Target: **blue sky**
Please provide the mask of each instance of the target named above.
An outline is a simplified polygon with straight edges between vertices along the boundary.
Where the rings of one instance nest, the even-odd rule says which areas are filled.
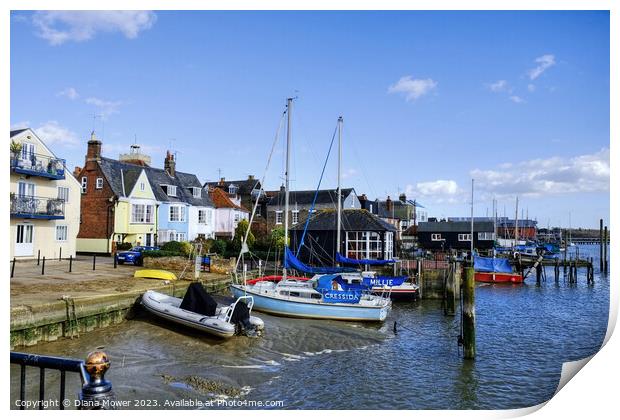
[[[594,227],[609,216],[609,14],[603,12],[156,12],[13,12],[11,20],[11,125],[32,127],[71,167],[83,164],[87,138],[93,127],[103,139],[104,154],[113,158],[126,151],[135,138],[152,157],[154,166],[162,166],[166,148],[178,152],[178,170],[196,173],[202,181],[218,179],[219,170],[228,180],[262,174],[287,95],[297,95],[293,116],[293,188],[315,189],[338,115],[344,116],[343,183],[372,198],[396,197],[401,191],[425,204],[431,216],[468,216],[471,177],[476,182],[475,214],[482,216],[491,212],[492,198],[498,198],[500,214],[513,215],[516,195],[529,216],[537,218],[541,226],[567,226],[570,211],[573,226]],[[277,189],[283,180],[283,135],[266,182],[267,189]],[[336,186],[336,155],[331,156],[323,186]]]

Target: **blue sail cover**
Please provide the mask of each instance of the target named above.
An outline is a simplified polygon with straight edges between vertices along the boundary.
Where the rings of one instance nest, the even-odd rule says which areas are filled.
[[[357,270],[347,267],[311,267],[305,264],[298,259],[287,246],[285,249],[285,264],[284,264],[287,269],[294,269],[301,272],[305,273],[314,274],[332,274],[342,272],[353,272]]]
[[[363,278],[363,284],[369,287],[378,287],[389,286],[387,287],[399,286],[403,284],[403,282],[407,280],[407,276],[398,276],[394,277],[388,276],[377,276],[373,278]]]
[[[356,288],[348,288],[349,285],[338,275],[324,275],[319,278],[317,288],[321,293],[323,297],[323,301],[327,303],[359,303],[361,296],[361,290],[357,290]],[[338,289],[344,289],[342,290],[334,290],[334,285]]]
[[[474,270],[478,272],[485,272],[508,273],[514,273],[508,259],[504,258],[493,258],[474,256]]]
[[[350,264],[357,265],[381,265],[393,264],[397,261],[393,259],[388,260],[384,260],[362,259],[353,259],[343,256],[339,253],[336,253],[336,261],[340,263]]]

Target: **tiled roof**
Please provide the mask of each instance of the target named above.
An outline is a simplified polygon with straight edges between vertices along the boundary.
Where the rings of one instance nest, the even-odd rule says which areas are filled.
[[[237,191],[239,195],[249,195],[255,189],[259,189],[261,185],[259,179],[247,179],[243,180],[225,180],[222,182],[218,181],[210,182],[205,182],[204,187],[209,189],[216,188],[225,189],[227,192],[230,185],[235,185],[238,189]]]
[[[315,196],[316,190],[309,190],[305,191],[289,191],[289,203],[292,205],[296,204],[301,205],[311,205]],[[316,204],[333,204],[336,206],[337,189],[332,190],[319,190],[317,197]],[[283,206],[285,202],[285,192],[281,190],[274,193],[268,205],[272,206]],[[343,201],[350,195],[354,188],[343,188],[341,191],[341,198]]]
[[[222,190],[218,188],[213,188],[210,192],[211,198],[216,208],[233,208],[244,211],[249,213],[249,211],[243,207],[234,203],[229,197],[227,193]]]
[[[189,187],[194,187],[201,188],[201,184],[195,175],[176,171],[175,177],[171,177],[166,171],[162,169],[143,166],[102,157],[99,164],[114,193],[120,197],[130,193],[138,178],[141,171],[144,170],[146,174],[154,194],[157,201],[164,202],[182,202],[197,206],[212,207],[213,203],[207,193],[203,190],[200,198],[193,197],[192,193]],[[177,196],[168,196],[160,185],[172,185],[177,187]],[[123,185],[120,179],[124,180],[125,194],[123,192]]]
[[[22,128],[24,129],[11,130],[10,132],[10,136],[11,138],[29,129],[27,128]]]
[[[345,231],[388,231],[395,232],[396,228],[368,211],[363,209],[346,209],[342,211],[341,219],[342,227]],[[319,212],[312,214],[308,225],[308,231],[315,231],[336,230],[337,214],[336,210],[324,210]],[[305,220],[292,227],[291,230],[303,230],[305,226]]]

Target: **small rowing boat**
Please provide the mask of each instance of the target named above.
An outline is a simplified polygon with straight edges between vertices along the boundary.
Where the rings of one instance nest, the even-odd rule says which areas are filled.
[[[223,338],[228,338],[236,335],[259,336],[264,327],[264,323],[260,318],[250,315],[254,299],[250,296],[240,296],[232,305],[218,305],[199,283],[192,283],[188,289],[183,299],[178,298],[150,290],[144,293],[141,300],[142,305],[151,313],[161,318]]]
[[[165,270],[151,269],[142,269],[140,270],[136,270],[134,274],[134,278],[149,278],[167,280],[177,280],[177,276],[173,273]]]

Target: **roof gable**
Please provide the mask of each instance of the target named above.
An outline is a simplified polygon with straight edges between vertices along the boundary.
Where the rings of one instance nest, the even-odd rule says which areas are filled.
[[[241,210],[249,213],[249,211],[243,207],[235,204],[223,190],[219,188],[215,188],[210,191],[211,198],[216,208],[228,208]]]

